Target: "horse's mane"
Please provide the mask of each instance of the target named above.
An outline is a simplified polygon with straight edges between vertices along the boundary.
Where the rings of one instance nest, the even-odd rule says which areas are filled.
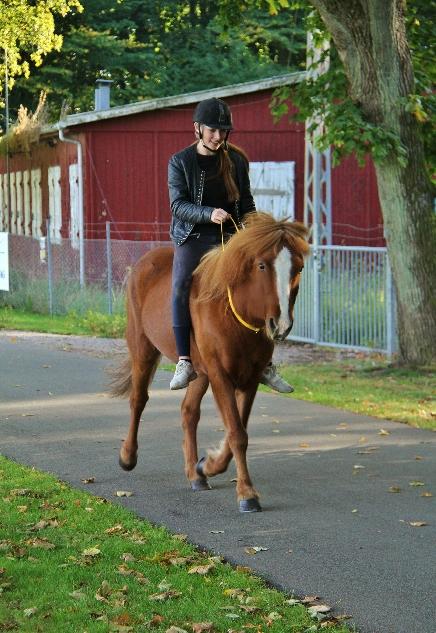
[[[232,288],[243,281],[251,268],[254,259],[260,255],[265,255],[270,251],[277,253],[284,245],[290,250],[293,256],[302,260],[309,250],[309,246],[306,240],[308,230],[301,222],[291,222],[286,219],[282,220],[275,220],[270,214],[263,212],[254,212],[249,214],[245,221],[245,229],[233,235],[225,245],[224,252],[221,246],[215,248],[205,255],[193,274],[200,280],[196,301],[206,301],[226,295],[228,286]]]

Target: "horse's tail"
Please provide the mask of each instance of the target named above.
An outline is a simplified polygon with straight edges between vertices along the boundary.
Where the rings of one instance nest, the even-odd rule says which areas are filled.
[[[111,397],[126,397],[130,394],[132,386],[132,366],[130,356],[116,369],[111,371],[112,379],[109,384],[109,393]]]

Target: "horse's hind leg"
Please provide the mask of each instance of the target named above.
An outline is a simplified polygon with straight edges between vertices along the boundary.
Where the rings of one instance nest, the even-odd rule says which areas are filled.
[[[189,383],[186,394],[182,403],[181,411],[183,434],[183,447],[185,462],[185,473],[194,491],[206,490],[211,489],[206,478],[198,473],[196,468],[198,460],[197,443],[197,428],[200,417],[200,409],[201,401],[208,387],[209,383],[208,378],[201,374],[197,379]]]
[[[141,346],[137,349],[142,349],[141,356],[131,354],[132,366],[131,364],[130,422],[127,435],[120,449],[119,462],[120,466],[125,470],[131,470],[136,466],[137,460],[138,442],[137,438],[140,419],[142,413],[149,398],[148,391],[149,385],[152,380],[160,358],[160,352],[146,339],[141,339]]]

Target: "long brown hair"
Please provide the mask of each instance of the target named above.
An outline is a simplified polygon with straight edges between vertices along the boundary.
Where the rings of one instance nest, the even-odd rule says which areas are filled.
[[[219,150],[219,175],[223,177],[224,182],[230,203],[240,199],[240,193],[235,181],[234,176],[235,169],[234,164],[230,157],[228,149],[230,149],[239,154],[246,162],[248,168],[249,160],[247,155],[242,149],[235,145],[228,143],[224,143]]]

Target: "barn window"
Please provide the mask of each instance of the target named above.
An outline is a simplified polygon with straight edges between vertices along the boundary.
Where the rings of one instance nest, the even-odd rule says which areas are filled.
[[[50,233],[51,240],[59,242],[61,238],[62,215],[61,202],[61,185],[60,180],[61,174],[61,170],[60,166],[53,166],[48,168],[48,181],[49,203]]]
[[[285,161],[281,162],[250,162],[250,177],[251,189],[255,202],[257,210],[266,211],[272,214],[276,219],[289,218],[293,220],[295,217],[295,163],[292,161]]]
[[[42,234],[41,226],[42,224],[42,209],[41,186],[41,169],[33,169],[31,172],[31,185],[32,203],[31,207],[32,211],[32,235],[39,238]]]

